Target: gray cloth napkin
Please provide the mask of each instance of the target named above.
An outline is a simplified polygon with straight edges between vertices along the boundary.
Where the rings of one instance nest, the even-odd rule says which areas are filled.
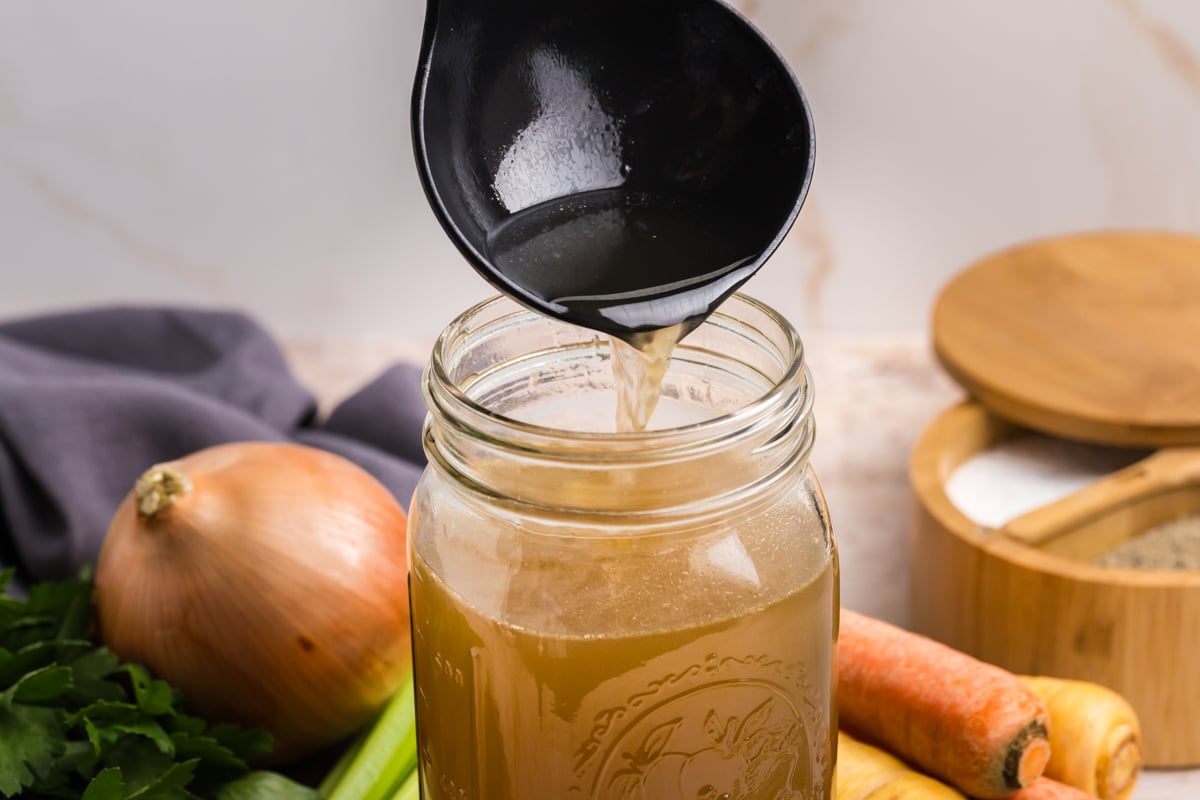
[[[53,315],[0,323],[0,567],[17,566],[19,582],[68,578],[97,557],[103,537],[116,507],[145,468],[215,444],[245,440],[293,441],[325,449],[355,461],[384,484],[406,506],[424,463],[419,432],[425,412],[419,389],[420,369],[398,364],[336,408],[325,422],[317,423],[315,398],[292,377],[279,349],[266,332],[243,314],[197,310],[121,307]]]

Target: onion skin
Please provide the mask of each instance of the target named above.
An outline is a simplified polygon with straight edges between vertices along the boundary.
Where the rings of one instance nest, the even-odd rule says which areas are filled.
[[[96,567],[94,601],[101,638],[121,659],[140,663],[185,693],[190,710],[209,720],[234,722],[267,730],[276,742],[266,765],[288,763],[345,738],[371,720],[411,672],[406,514],[389,492],[363,470],[339,456],[304,446],[272,443],[238,443],[211,448],[149,471],[116,511]],[[165,486],[170,497],[153,496]]]

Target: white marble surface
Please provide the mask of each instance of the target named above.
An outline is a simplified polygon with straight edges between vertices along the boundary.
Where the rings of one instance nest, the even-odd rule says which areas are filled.
[[[848,607],[901,624],[908,622],[908,557],[912,501],[908,485],[908,455],[920,431],[938,412],[961,397],[961,392],[936,367],[921,337],[898,338],[829,335],[812,337],[807,343],[808,360],[815,377],[818,436],[813,458],[828,501],[841,556],[843,603]],[[349,343],[324,340],[292,341],[288,347],[289,358],[301,380],[315,389],[325,406],[357,388],[394,359],[423,363],[430,343],[424,339],[411,341],[372,340]],[[1200,770],[1148,771],[1142,778],[1131,800],[1193,800],[1200,797]]]
[[[239,3],[41,0],[0,3],[0,316],[95,301],[166,300],[248,307],[281,333],[428,337],[488,288],[459,259],[434,222],[416,182],[408,134],[408,97],[424,5],[418,0],[248,0]],[[1029,238],[1086,228],[1142,226],[1200,231],[1200,4],[1190,0],[1021,0],[967,3],[956,0],[739,0],[740,6],[772,37],[806,86],[818,124],[818,164],[813,193],[793,234],[749,290],[774,302],[805,331],[921,332],[935,288],[955,269],[986,252]]]

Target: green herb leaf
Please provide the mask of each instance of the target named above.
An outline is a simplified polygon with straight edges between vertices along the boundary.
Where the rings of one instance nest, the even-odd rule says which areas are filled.
[[[89,719],[102,725],[136,718],[138,714],[138,706],[126,701],[96,700],[79,711],[76,716]]]
[[[87,738],[93,749],[94,753],[97,757],[103,755],[104,744],[104,740],[95,724],[89,720],[85,719],[83,721]]]
[[[56,760],[55,771],[63,774],[63,780],[78,792],[78,780],[88,778],[94,775],[96,765],[98,761],[97,754],[89,742],[76,739],[68,739],[65,743],[65,748]],[[48,777],[40,786],[44,789],[51,785],[53,781]]]
[[[0,646],[16,654],[26,648],[34,645],[51,652],[56,645],[54,635],[57,629],[57,617],[46,615],[30,615],[26,614],[11,621],[0,629]]]
[[[58,618],[60,625],[68,613],[81,602],[85,604],[90,603],[91,584],[80,581],[64,581],[62,582],[46,582],[37,584],[30,589],[27,604],[30,614],[51,614]]]
[[[164,771],[152,782],[133,792],[128,795],[128,800],[188,800],[190,794],[186,789],[193,776],[198,760],[191,760],[174,764]]]
[[[0,597],[0,632],[6,630],[25,613],[25,607],[24,603],[13,598],[5,597]],[[7,647],[7,642],[0,635],[0,643]]]
[[[87,640],[92,613],[90,575],[85,571],[80,580],[31,586],[28,602],[0,596],[0,798],[18,797],[36,800],[193,800],[276,798],[280,800],[312,800],[316,794],[280,776],[260,772],[247,777],[248,763],[270,751],[270,738],[264,733],[227,725],[209,726],[204,720],[181,713],[183,695],[139,665],[122,664],[114,653]],[[12,570],[0,571],[0,591],[12,576]]]
[[[272,742],[270,735],[260,729],[246,729],[232,724],[218,724],[208,728],[208,734],[246,761],[253,761],[271,752]]]
[[[157,716],[174,714],[175,696],[174,690],[166,682],[153,679],[148,671],[144,667],[134,664],[128,664],[120,669],[129,675],[138,707],[145,713]]]
[[[23,675],[9,688],[0,694],[0,709],[8,709],[15,702],[39,704],[55,700],[73,686],[71,669],[60,666],[46,666]]]
[[[144,737],[153,743],[161,753],[171,756],[175,755],[174,743],[158,722],[152,719],[139,719],[128,722],[112,724],[108,728],[108,732],[124,735],[131,735]]]
[[[89,739],[95,744],[98,737],[101,751],[106,750],[106,745],[114,743],[127,735],[139,736],[151,741],[161,754],[174,755],[174,744],[171,738],[156,719],[142,714],[136,706],[128,702],[97,701],[81,711],[78,716],[95,727],[96,735],[94,739],[92,730],[88,730]]]
[[[125,783],[127,797],[133,797],[157,785],[167,772],[178,765],[173,757],[163,753],[149,740],[137,737],[125,737],[109,748],[101,764],[102,767],[115,767],[121,770]],[[189,766],[186,771],[189,778],[193,767]]]
[[[80,800],[125,800],[125,785],[121,770],[117,768],[108,768],[101,771],[91,780]]]
[[[43,640],[26,644],[7,658],[0,658],[0,688],[8,688],[23,675],[34,670],[76,657],[89,651],[93,646],[90,642],[74,640],[61,641],[57,640]]]
[[[119,669],[119,661],[115,654],[106,648],[94,648],[66,662],[73,672],[74,686],[69,695],[76,706],[84,705],[97,700],[124,701],[128,696],[124,687],[109,679]]]
[[[46,774],[52,767],[57,756],[63,749],[62,730],[58,720],[58,713],[54,709],[14,704],[8,708],[0,711],[0,794],[7,798],[14,796],[33,785],[36,777]]]
[[[238,772],[245,771],[248,767],[246,760],[242,758],[232,749],[222,744],[216,739],[210,736],[173,733],[171,737],[175,747],[176,757],[181,759],[200,758],[204,766]]]
[[[164,722],[168,731],[174,733],[178,732],[198,736],[207,735],[208,726],[206,722],[199,718],[183,714],[179,714],[174,717]]]

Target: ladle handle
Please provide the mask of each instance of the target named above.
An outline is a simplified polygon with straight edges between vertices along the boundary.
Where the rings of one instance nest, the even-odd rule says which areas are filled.
[[[1010,521],[999,529],[1003,534],[1032,546],[1039,546],[1080,525],[1124,506],[1173,488],[1200,483],[1200,448],[1171,448],[1161,450],[1126,468],[1118,471],[1056,502],[1030,512]]]

